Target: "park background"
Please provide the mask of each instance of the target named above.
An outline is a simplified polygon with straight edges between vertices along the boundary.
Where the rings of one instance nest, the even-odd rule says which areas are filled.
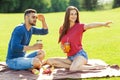
[[[24,17],[23,13],[25,9],[29,8],[33,8],[35,9],[40,13],[44,14],[49,28],[49,34],[44,36],[37,36],[33,35],[31,40],[30,45],[35,44],[37,39],[42,39],[42,41],[44,45],[44,50],[46,51],[46,55],[45,59],[52,57],[64,57],[67,55],[63,53],[60,47],[60,44],[58,44],[59,32],[58,34],[59,28],[63,22],[65,13],[65,9],[70,5],[76,6],[79,9],[80,13],[80,22],[83,23],[88,23],[101,21],[102,22],[106,21],[110,21],[114,22],[110,25],[112,27],[108,28],[105,28],[105,27],[93,29],[89,30],[84,33],[83,42],[83,47],[88,54],[89,59],[101,59],[107,63],[111,65],[113,64],[117,64],[120,65],[120,40],[120,0],[33,0],[0,0],[0,61],[5,61],[7,53],[8,44],[13,30],[17,25],[24,22]],[[37,26],[40,27],[41,27],[41,22],[37,21]],[[107,78],[110,80],[117,80],[120,78]],[[106,78],[104,79],[100,79],[102,80],[106,80]]]

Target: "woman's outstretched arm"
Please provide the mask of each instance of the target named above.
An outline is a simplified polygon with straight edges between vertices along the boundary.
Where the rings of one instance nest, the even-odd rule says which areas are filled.
[[[85,30],[92,29],[93,28],[102,27],[102,26],[106,27],[110,27],[109,24],[113,23],[110,21],[106,22],[94,22],[89,24],[85,24],[84,29]]]

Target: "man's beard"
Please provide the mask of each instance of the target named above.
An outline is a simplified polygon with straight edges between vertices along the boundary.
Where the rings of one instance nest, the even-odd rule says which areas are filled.
[[[36,24],[32,23],[28,23],[32,26],[36,26]]]
[[[31,26],[36,26],[36,22],[33,21],[33,22],[29,19],[28,21]]]
[[[31,22],[29,19],[29,24],[32,26],[36,26],[36,22]]]

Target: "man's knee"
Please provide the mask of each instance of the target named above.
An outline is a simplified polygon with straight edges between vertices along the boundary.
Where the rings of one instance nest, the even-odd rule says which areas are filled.
[[[39,60],[42,61],[44,59],[45,55],[45,51],[43,50],[39,50],[38,53],[37,58],[41,59]]]
[[[41,65],[41,61],[37,58],[34,58],[33,61],[33,67],[36,68],[40,68],[42,64]]]

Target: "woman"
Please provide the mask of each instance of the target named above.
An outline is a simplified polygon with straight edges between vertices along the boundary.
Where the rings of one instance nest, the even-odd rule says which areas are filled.
[[[82,47],[82,38],[83,34],[86,30],[98,27],[103,27],[101,26],[109,27],[109,24],[112,22],[96,22],[89,24],[81,24],[79,21],[79,12],[77,8],[73,6],[69,6],[66,10],[66,12],[64,22],[62,26],[60,28],[60,32],[59,43],[61,43],[61,47],[63,51],[67,54],[67,58],[51,58],[47,60],[47,63],[51,65],[53,65],[57,67],[60,67],[69,68],[70,71],[86,70],[92,69],[99,68],[98,66],[92,66],[86,65],[88,61],[88,57],[86,53]],[[70,43],[70,48],[66,51],[65,45],[66,43]]]

